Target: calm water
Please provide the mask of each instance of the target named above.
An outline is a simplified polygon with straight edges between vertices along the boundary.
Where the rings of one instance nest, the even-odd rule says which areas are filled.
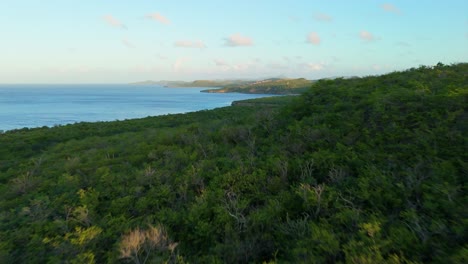
[[[7,130],[28,127],[52,126],[79,122],[106,121],[120,120],[175,113],[182,113],[231,105],[231,101],[263,97],[267,95],[237,94],[223,94],[201,93],[200,91],[207,88],[169,88],[154,86],[120,85],[0,85],[0,130]]]

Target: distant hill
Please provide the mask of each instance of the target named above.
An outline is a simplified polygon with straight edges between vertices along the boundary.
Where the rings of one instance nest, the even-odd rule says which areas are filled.
[[[191,82],[181,81],[164,81],[166,80],[158,81],[154,81],[149,80],[145,81],[132,83],[130,84],[137,85],[157,85],[169,87],[173,88],[180,87],[224,87],[230,85],[243,85],[249,83],[253,82],[252,81],[240,80],[196,80]]]
[[[302,78],[296,79],[280,79],[272,78],[274,79],[269,79],[247,83],[239,85],[240,84],[229,85],[224,87],[220,89],[208,89],[201,92],[216,93],[230,93],[234,92],[241,93],[266,94],[298,94],[304,92],[311,87],[313,81]]]

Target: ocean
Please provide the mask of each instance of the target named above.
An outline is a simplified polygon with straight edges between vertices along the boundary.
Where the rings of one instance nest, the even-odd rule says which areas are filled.
[[[183,113],[228,106],[234,101],[269,96],[268,95],[230,93],[201,93],[200,91],[208,88],[170,88],[158,86],[112,84],[86,85],[55,85],[0,85],[0,130],[6,131],[15,129],[62,125],[83,122],[122,120],[177,113]]]

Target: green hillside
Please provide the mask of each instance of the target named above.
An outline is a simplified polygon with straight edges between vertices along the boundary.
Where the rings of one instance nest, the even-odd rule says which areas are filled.
[[[467,134],[468,63],[449,66],[421,67],[380,76],[317,81],[301,96],[273,97],[213,110],[116,122],[85,123],[48,128],[14,130],[0,135],[0,263],[329,263],[468,263],[467,203],[466,186],[468,170]]]
[[[238,93],[261,94],[298,94],[304,92],[311,87],[312,81],[302,78],[297,79],[270,79],[259,81],[242,84],[234,84],[225,86],[219,89],[209,89],[201,92],[216,93],[231,93],[233,92]]]

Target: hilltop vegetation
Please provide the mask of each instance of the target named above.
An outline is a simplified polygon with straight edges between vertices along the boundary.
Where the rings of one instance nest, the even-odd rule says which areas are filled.
[[[312,83],[312,81],[302,78],[297,79],[270,79],[248,83],[242,84],[238,84],[228,85],[222,88],[218,89],[211,89],[202,91],[202,92],[215,93],[230,93],[234,92],[239,93],[267,94],[297,94],[302,93],[309,89]]]
[[[422,67],[375,77],[316,81],[302,96],[279,97],[207,111],[115,122],[87,123],[50,128],[25,129],[0,133],[0,263],[112,263],[129,261],[135,263],[335,263],[466,263],[468,242],[466,204],[468,105],[468,63],[449,66]]]

